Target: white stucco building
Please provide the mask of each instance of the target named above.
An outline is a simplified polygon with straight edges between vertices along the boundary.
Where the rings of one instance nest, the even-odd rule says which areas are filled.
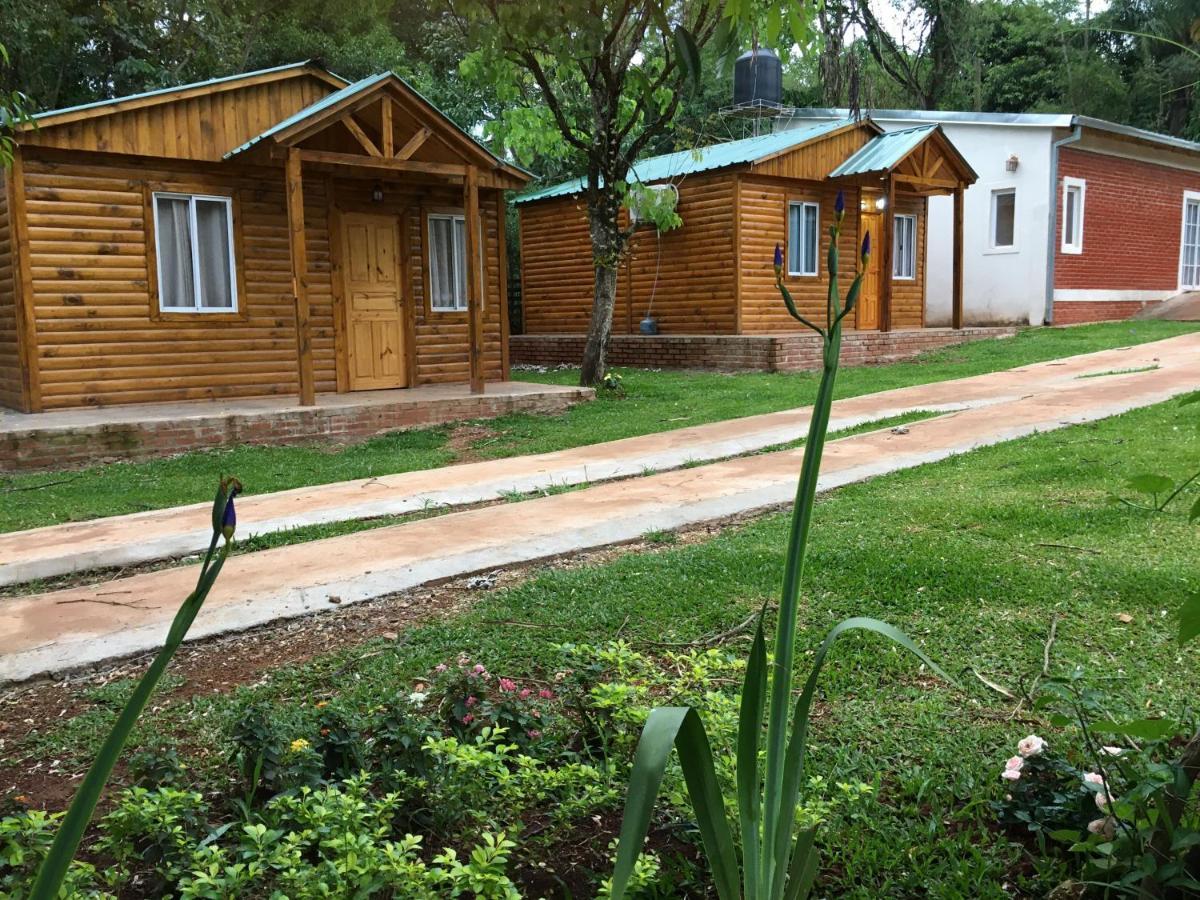
[[[1200,284],[1200,144],[1100,120],[1065,114],[1023,114],[896,110],[873,110],[864,112],[887,131],[937,122],[980,177],[964,196],[964,319],[970,325],[1069,323],[1128,317],[1142,308]],[[926,325],[949,325],[951,305],[952,199],[931,196],[928,207]],[[845,109],[796,109],[779,118],[776,129],[811,127],[813,123],[847,117]]]

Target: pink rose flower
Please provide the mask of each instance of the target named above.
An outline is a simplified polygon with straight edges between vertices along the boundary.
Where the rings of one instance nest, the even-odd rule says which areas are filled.
[[[532,695],[532,691],[527,688],[521,690],[519,694],[520,700],[528,700]]]
[[[499,678],[499,689],[504,692],[512,692],[516,691],[517,687],[516,683],[510,679],[506,678]]]
[[[1014,781],[1019,780],[1021,776],[1021,771],[1024,764],[1024,759],[1019,756],[1013,756],[1006,763],[1005,770],[1001,773],[1001,777],[1007,780]]]
[[[471,695],[466,699],[465,704],[468,708],[475,706],[479,702],[477,697]]]
[[[444,673],[448,668],[445,663],[440,663],[435,668],[435,672],[440,673]]]
[[[1046,742],[1040,737],[1036,735],[1030,735],[1018,742],[1018,752],[1022,758],[1031,758],[1040,755],[1045,747]]]
[[[542,733],[538,730],[534,729],[527,730],[527,736],[531,739],[535,740],[541,737]]]
[[[481,664],[476,664],[472,670],[477,674],[486,674],[486,668]]]
[[[462,723],[468,725],[475,720],[473,714],[468,713],[462,717]]]
[[[1097,785],[1098,787],[1103,788],[1105,782],[1103,776],[1098,773],[1090,772],[1083,775],[1083,780],[1085,783]]]
[[[1111,809],[1114,798],[1106,791],[1103,790],[1095,795],[1095,802],[1098,809],[1102,812],[1108,813],[1112,811]]]
[[[1087,828],[1088,832],[1095,834],[1099,834],[1111,839],[1115,832],[1115,821],[1111,816],[1093,820],[1088,823]]]
[[[539,697],[546,700],[550,700],[554,698],[554,694],[549,688],[544,688],[539,691]]]

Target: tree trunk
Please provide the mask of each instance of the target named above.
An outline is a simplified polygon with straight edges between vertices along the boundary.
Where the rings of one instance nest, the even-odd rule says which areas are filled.
[[[616,296],[618,269],[624,242],[618,221],[619,203],[615,197],[604,197],[589,209],[589,221],[594,267],[593,304],[579,381],[582,386],[597,386],[604,377],[606,370],[606,355],[612,328],[612,321]]]

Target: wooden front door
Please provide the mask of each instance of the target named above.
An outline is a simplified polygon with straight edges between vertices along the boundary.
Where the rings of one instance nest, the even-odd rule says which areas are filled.
[[[880,322],[880,279],[882,254],[881,237],[882,214],[877,212],[862,212],[860,220],[863,235],[870,234],[871,252],[863,280],[857,305],[856,318],[856,328],[860,330],[878,330]]]
[[[404,340],[404,294],[401,277],[399,223],[394,216],[347,213],[342,216],[344,248],[344,292],[346,307],[346,328],[345,343],[350,390],[399,388],[408,386]]]

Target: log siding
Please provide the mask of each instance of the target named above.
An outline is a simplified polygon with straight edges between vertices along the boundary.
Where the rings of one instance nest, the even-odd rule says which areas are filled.
[[[280,169],[191,165],[161,160],[149,166],[114,158],[90,158],[85,162],[45,152],[40,158],[27,155],[25,172],[34,302],[39,336],[38,359],[44,408],[291,394],[298,392],[296,330],[283,173]],[[149,187],[185,192],[206,190],[236,197],[238,213],[234,236],[240,295],[236,316],[177,314],[156,317],[153,223],[144,197]],[[462,203],[456,188],[390,186],[385,201],[369,210],[398,215],[408,239],[405,303],[413,319],[413,384],[463,382],[468,377],[467,313],[428,312],[420,205]],[[331,208],[357,208],[368,202],[374,182],[304,173],[305,234],[314,380],[318,393],[338,390]],[[497,197],[489,190],[480,202],[485,228],[484,348],[485,378],[501,378],[501,306],[499,249],[503,244]],[[12,372],[0,368],[4,404],[15,407]],[[0,341],[4,338],[5,294],[0,286]],[[4,366],[6,344],[0,343],[0,366]]]
[[[16,409],[25,409],[25,400],[21,386],[21,353],[18,332],[16,274],[8,196],[9,188],[9,178],[0,178],[0,405]]]

